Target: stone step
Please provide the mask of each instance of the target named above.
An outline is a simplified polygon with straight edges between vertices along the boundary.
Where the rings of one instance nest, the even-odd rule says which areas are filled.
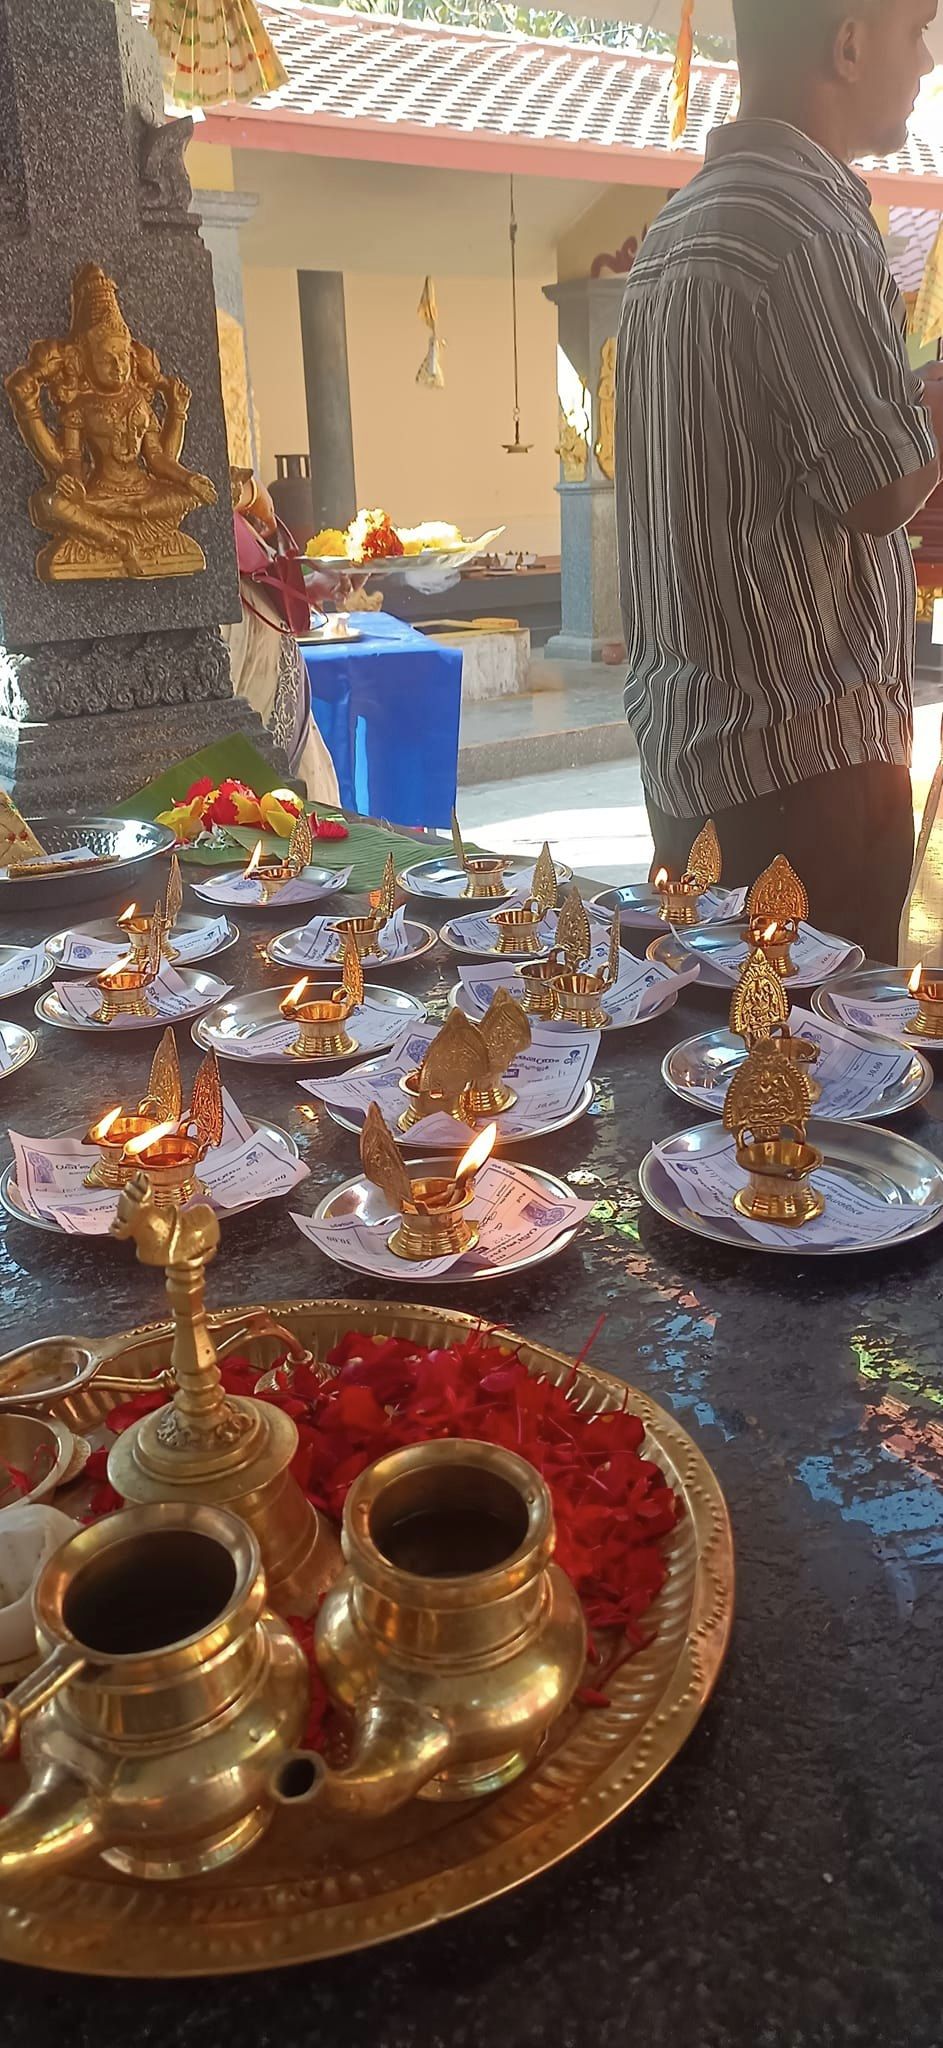
[[[636,749],[622,712],[622,677],[618,671],[587,664],[544,664],[536,658],[531,667],[532,688],[526,693],[463,706],[459,754],[459,785],[463,786],[588,765],[635,755]]]

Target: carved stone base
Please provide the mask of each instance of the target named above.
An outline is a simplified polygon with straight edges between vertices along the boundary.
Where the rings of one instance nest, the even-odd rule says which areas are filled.
[[[233,695],[227,650],[216,634],[197,629],[35,648],[0,665],[0,785],[10,789],[26,814],[56,809],[106,810],[181,758],[214,741],[240,731],[287,775],[287,761],[249,704]]]

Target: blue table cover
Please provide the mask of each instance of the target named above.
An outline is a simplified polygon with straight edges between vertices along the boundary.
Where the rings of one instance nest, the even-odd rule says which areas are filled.
[[[335,764],[342,806],[355,812],[409,827],[448,827],[455,804],[461,702],[462,650],[441,647],[398,619],[385,614],[354,614],[351,618],[363,637],[353,644],[319,644],[302,648],[310,685],[312,715]]]

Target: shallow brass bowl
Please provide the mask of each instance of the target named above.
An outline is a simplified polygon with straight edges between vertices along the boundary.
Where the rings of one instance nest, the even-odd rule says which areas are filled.
[[[672,1538],[670,1577],[651,1615],[658,1625],[654,1641],[605,1680],[611,1708],[567,1711],[535,1765],[500,1795],[477,1804],[474,1812],[417,1800],[381,1824],[314,1824],[310,1810],[284,1810],[259,1846],[222,1874],[160,1888],[128,1881],[94,1860],[71,1874],[17,1885],[15,1897],[0,1898],[0,1958],[57,1970],[135,1978],[236,1973],[319,1959],[364,1948],[442,1921],[509,1891],[567,1856],[633,1803],[677,1754],[707,1704],[725,1655],[732,1623],[734,1575],[731,1532],[723,1494],[703,1455],[676,1421],[641,1392],[630,1390],[630,1404],[647,1426],[646,1448],[684,1498],[685,1512]],[[268,1305],[279,1319],[322,1356],[349,1330],[399,1335],[428,1344],[447,1344],[479,1327],[477,1319],[457,1312],[395,1303],[294,1301]],[[581,1407],[594,1411],[623,1406],[625,1383],[584,1364],[576,1372]],[[501,1331],[530,1369],[561,1383],[573,1373],[571,1358]],[[126,1363],[149,1374],[169,1361],[170,1332],[165,1324]],[[96,1392],[93,1381],[74,1398],[86,1427],[94,1427],[122,1396]],[[0,1801],[7,1802],[20,1780],[16,1765],[0,1765]],[[257,1351],[269,1364],[278,1353],[278,1341],[262,1340]],[[211,1325],[246,1312],[227,1309]]]

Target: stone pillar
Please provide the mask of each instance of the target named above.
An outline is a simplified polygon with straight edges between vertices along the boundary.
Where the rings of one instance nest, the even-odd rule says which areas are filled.
[[[327,526],[345,529],[357,510],[350,399],[343,273],[304,271],[298,273],[299,299],[309,437],[313,508],[316,530]]]
[[[121,307],[134,339],[157,352],[164,376],[180,378],[193,392],[182,462],[213,479],[218,502],[189,514],[185,528],[204,550],[207,566],[199,573],[46,583],[38,579],[35,558],[44,538],[31,524],[27,502],[44,481],[0,390],[0,618],[8,659],[0,676],[0,777],[26,809],[106,807],[182,754],[237,729],[270,751],[260,720],[233,692],[219,625],[240,617],[210,257],[199,238],[181,153],[193,127],[189,120],[162,123],[159,59],[150,35],[131,20],[129,0],[0,0],[0,378],[26,362],[33,341],[68,333],[71,282],[80,264],[94,262],[116,280]]]
[[[618,592],[612,450],[614,346],[625,285],[624,276],[569,280],[544,288],[544,294],[557,306],[559,346],[563,360],[585,388],[588,424],[582,456],[576,434],[570,433],[567,455],[561,458],[561,479],[557,487],[561,502],[561,632],[547,642],[546,655],[573,659],[600,660],[605,648],[623,642]]]
[[[251,218],[258,205],[257,194],[201,188],[193,191],[193,210],[200,225],[201,237],[211,256],[216,306],[222,388],[230,463],[242,467],[252,467],[258,475],[260,454],[248,356],[239,229]]]

